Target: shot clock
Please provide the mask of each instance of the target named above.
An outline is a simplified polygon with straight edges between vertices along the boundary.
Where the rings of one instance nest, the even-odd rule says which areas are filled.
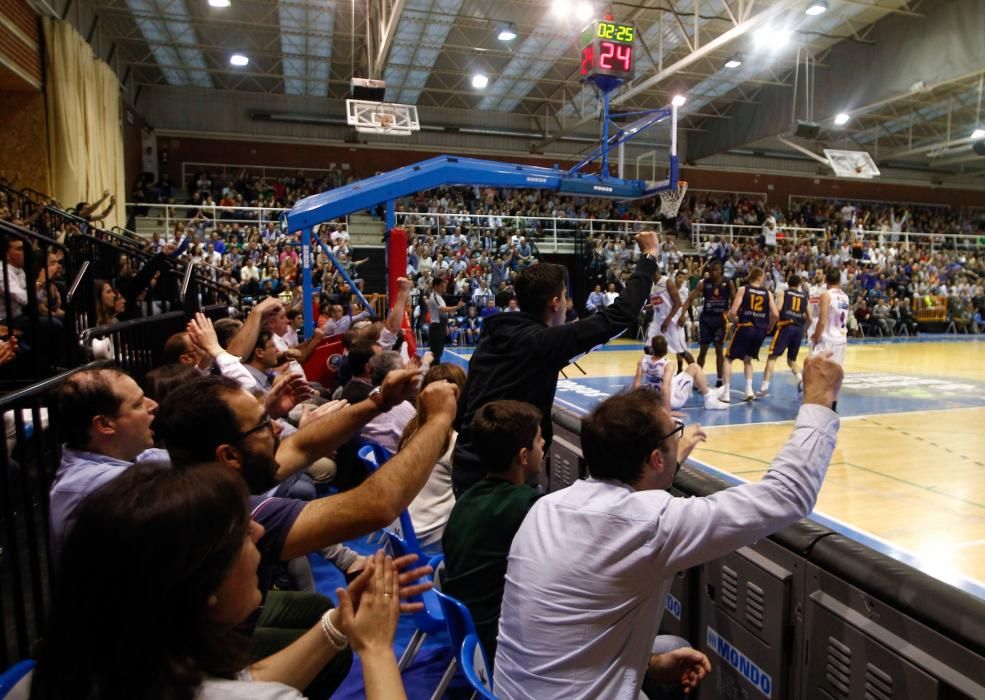
[[[609,20],[595,20],[582,31],[580,42],[581,57],[580,73],[582,80],[590,80],[601,83],[618,82],[632,79],[635,65],[634,45],[636,30],[634,26],[617,23]]]

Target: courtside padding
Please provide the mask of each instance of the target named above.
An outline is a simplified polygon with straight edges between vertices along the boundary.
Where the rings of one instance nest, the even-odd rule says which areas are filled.
[[[714,671],[702,683],[696,696],[699,700],[744,698],[789,700],[814,699],[853,700],[857,698],[887,699],[985,698],[985,602],[806,519],[801,520],[765,540],[675,576],[662,618],[661,632],[681,635],[708,656]],[[550,450],[549,489],[556,490],[588,475],[580,451],[580,417],[556,408],[553,414],[555,437]],[[672,492],[680,496],[704,496],[729,487],[726,482],[686,465],[676,477]]]

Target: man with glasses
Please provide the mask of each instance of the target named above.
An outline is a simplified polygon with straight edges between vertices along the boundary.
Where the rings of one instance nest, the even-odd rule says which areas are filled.
[[[711,668],[705,655],[678,642],[670,650],[656,634],[673,575],[748,545],[811,513],[835,446],[839,420],[832,409],[842,382],[843,370],[826,355],[811,357],[804,365],[805,398],[791,436],[763,479],[704,497],[678,498],[667,492],[680,465],[705,435],[700,426],[675,423],[654,391],[640,389],[608,398],[582,421],[581,444],[591,477],[536,501],[512,542],[501,611],[494,680],[497,696],[505,700],[551,698],[571,700],[603,698],[636,698],[645,681],[690,693]],[[662,697],[660,689],[646,690],[651,697]]]

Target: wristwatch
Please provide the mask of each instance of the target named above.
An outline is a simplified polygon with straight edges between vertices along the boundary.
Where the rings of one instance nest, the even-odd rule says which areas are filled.
[[[382,412],[388,412],[391,407],[385,407],[381,387],[376,387],[372,389],[367,398],[373,402],[378,410]]]

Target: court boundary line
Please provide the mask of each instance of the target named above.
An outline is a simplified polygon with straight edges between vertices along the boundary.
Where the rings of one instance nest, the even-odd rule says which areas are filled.
[[[949,579],[936,575],[939,567],[906,549],[892,544],[876,535],[856,528],[838,519],[815,510],[806,518],[886,556],[909,566],[936,580],[952,586],[985,601],[985,583],[962,574]],[[721,470],[693,457],[689,457],[686,463],[719,478],[732,485],[746,484],[751,482]]]
[[[979,406],[948,407],[932,409],[921,409],[910,411],[901,411],[859,414],[848,416],[839,415],[839,421],[857,420],[885,416],[895,416],[920,413],[918,414],[965,410],[985,409],[985,405]],[[783,420],[748,423],[733,423],[722,425],[702,425],[704,430],[718,430],[728,428],[792,424],[796,422],[796,417]]]

